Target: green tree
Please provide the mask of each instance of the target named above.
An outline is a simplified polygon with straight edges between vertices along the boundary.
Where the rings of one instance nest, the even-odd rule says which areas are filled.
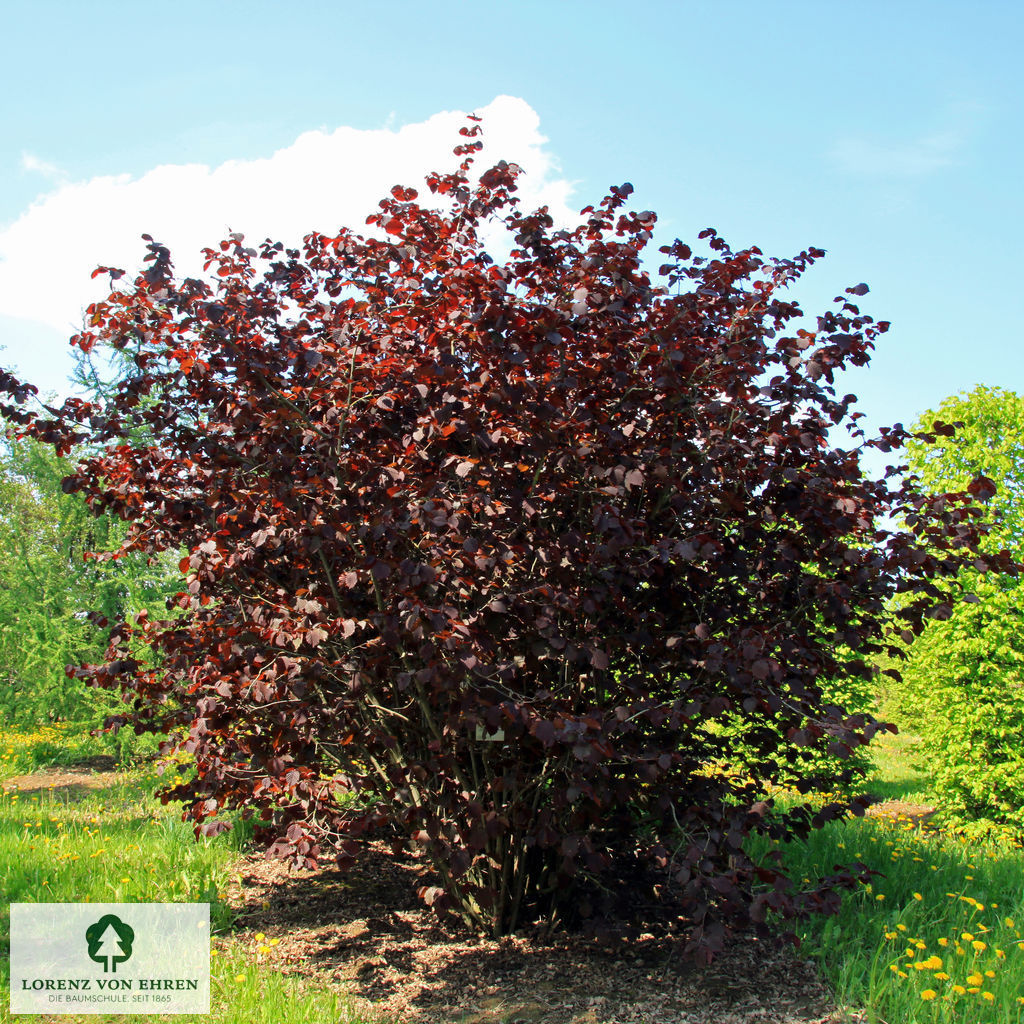
[[[970,599],[958,604],[947,619],[933,621],[911,647],[901,683],[893,688],[889,704],[894,717],[922,734],[922,749],[946,820],[972,832],[1001,830],[1024,836],[1024,699],[1024,588],[1019,577],[1008,573],[980,573],[968,567],[960,576]],[[964,491],[980,473],[994,481],[996,492],[986,500],[994,526],[981,545],[990,552],[1007,548],[1018,561],[1024,553],[1024,397],[1002,388],[982,386],[948,398],[935,410],[926,412],[916,425],[917,431],[934,433],[935,422],[958,424],[953,435],[937,434],[933,443],[919,438],[907,445],[907,464],[931,493]]]
[[[65,677],[65,666],[102,658],[106,636],[88,617],[87,610],[114,619],[152,606],[170,593],[176,575],[172,557],[148,560],[139,554],[110,560],[94,556],[117,551],[126,533],[126,525],[111,515],[94,516],[80,495],[63,493],[62,480],[74,470],[74,459],[58,457],[50,447],[28,439],[0,438],[0,707],[5,721],[27,724],[57,719],[96,724],[118,704],[105,690],[89,689]]]
[[[988,550],[1007,547],[1019,558],[1024,552],[1024,397],[1006,389],[981,385],[947,398],[933,411],[925,412],[915,426],[917,433],[931,432],[935,421],[960,424],[952,435],[938,435],[933,443],[918,439],[907,445],[908,466],[932,493],[966,491],[972,479],[982,474],[994,480],[997,490],[987,501],[996,524],[983,545]]]

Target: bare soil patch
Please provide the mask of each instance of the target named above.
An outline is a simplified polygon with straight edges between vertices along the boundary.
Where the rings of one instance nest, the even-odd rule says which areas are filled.
[[[867,816],[884,817],[895,819],[902,818],[919,826],[926,826],[937,809],[933,806],[895,799],[878,802],[869,807],[866,812]]]
[[[105,755],[96,755],[70,766],[60,766],[6,779],[0,785],[4,792],[16,792],[25,796],[41,795],[48,792],[58,793],[71,799],[80,799],[92,791],[109,787],[118,781],[120,773],[114,770],[115,762],[113,758]]]
[[[277,938],[266,957],[279,970],[342,989],[382,1020],[427,1024],[806,1024],[861,1020],[838,1010],[812,965],[792,951],[740,935],[708,969],[682,961],[680,936],[647,934],[630,943],[602,947],[582,937],[481,939],[458,925],[442,926],[414,893],[427,880],[423,866],[413,858],[395,858],[383,844],[374,846],[352,871],[289,872],[284,865],[253,854],[242,859],[225,896],[240,914],[237,941],[255,951]]]

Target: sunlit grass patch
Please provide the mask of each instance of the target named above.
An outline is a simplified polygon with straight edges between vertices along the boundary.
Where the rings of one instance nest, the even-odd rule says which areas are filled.
[[[151,794],[161,781],[153,765],[118,774],[112,785],[72,797],[59,789],[0,793],[0,897],[6,902],[210,902],[214,938],[211,965],[212,1011],[209,1016],[178,1015],[177,1020],[208,1024],[306,1024],[369,1024],[377,1018],[355,1007],[343,991],[289,970],[277,957],[276,941],[250,941],[232,933],[233,915],[222,894],[240,847],[249,834],[247,826],[196,843],[191,826],[181,821],[179,809],[163,807]],[[1,914],[0,925],[0,1020],[9,1003],[8,916]],[[60,1020],[89,1022],[126,1020],[115,1015],[71,1015]],[[43,1022],[52,1018],[27,1014],[18,1020]]]
[[[50,724],[16,727],[6,723],[0,735],[0,782],[21,775],[48,769],[79,764],[103,755],[122,765],[138,763],[155,756],[159,740],[152,736],[137,737],[129,730],[123,730],[117,735],[101,733],[95,736],[91,733],[100,726],[100,722],[70,722],[63,721]]]
[[[0,780],[35,771],[42,766],[58,764],[70,764],[96,754],[98,750],[95,740],[82,727],[62,723],[54,725],[40,725],[20,730],[6,729],[0,736]]]
[[[953,1021],[983,1024],[1017,1024],[1024,1016],[1024,855],[1017,844],[994,840],[968,842],[963,836],[920,825],[905,815],[845,819],[811,835],[807,841],[779,845],[787,870],[797,883],[808,883],[840,866],[859,861],[880,874],[844,900],[840,914],[830,918],[812,918],[797,926],[803,952],[817,961],[824,976],[845,1005],[867,1011],[869,1020],[910,1022]],[[924,789],[908,786],[897,756],[883,766],[893,786],[888,799],[911,799]],[[751,847],[764,853],[770,844],[760,839]],[[868,787],[877,792],[877,778]]]
[[[896,735],[887,732],[878,734],[872,742],[871,749],[875,766],[868,785],[872,794],[883,800],[897,800],[929,803],[933,800],[929,777],[918,761],[920,742],[919,737],[903,732]]]

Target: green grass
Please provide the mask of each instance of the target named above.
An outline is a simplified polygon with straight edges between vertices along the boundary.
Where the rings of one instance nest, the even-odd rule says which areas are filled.
[[[131,730],[123,729],[116,736],[102,733],[91,735],[102,721],[102,717],[91,721],[64,722],[20,728],[8,726],[0,735],[0,781],[19,775],[32,773],[42,769],[79,764],[98,756],[105,756],[126,767],[152,759],[156,755],[159,739],[151,735],[135,736]],[[0,707],[0,721],[4,713]]]
[[[270,947],[247,944],[232,933],[232,912],[219,896],[247,833],[236,829],[216,839],[195,842],[191,828],[180,821],[179,811],[163,808],[151,794],[160,782],[150,768],[121,773],[114,785],[74,798],[51,791],[0,794],[0,896],[6,902],[210,902],[214,952],[212,963],[212,1013],[200,1016],[184,1015],[173,1019],[218,1024],[368,1024],[369,1018],[354,1011],[343,993],[274,968]],[[0,914],[0,1021],[9,1021],[9,916]],[[18,1021],[141,1021],[146,1017],[111,1015],[18,1015]]]
[[[6,730],[0,737],[0,781],[17,775],[31,773],[43,767],[74,764],[101,753],[109,754],[110,750],[97,738],[90,736],[87,728],[62,723],[55,725],[41,725],[22,730]]]
[[[54,898],[53,893],[82,902],[210,901],[214,928],[225,928],[230,921],[230,912],[218,899],[217,882],[243,836],[237,832],[228,833],[224,840],[195,842],[191,830],[174,811],[163,809],[151,794],[159,781],[152,772],[119,773],[118,782],[79,801],[51,790],[23,794],[15,790],[0,796],[0,888],[7,902],[31,902]]]
[[[1024,853],[1019,846],[992,842],[966,842],[962,837],[921,828],[906,819],[871,817],[840,822],[812,835],[806,843],[780,844],[784,862],[795,881],[815,879],[858,859],[881,875],[845,900],[837,917],[812,919],[798,926],[802,954],[814,959],[843,1006],[866,1013],[869,1021],[909,1024],[955,1020],[961,1024],[1018,1024],[1024,1016]],[[913,765],[914,738],[898,737],[880,745],[877,756],[878,769],[865,788],[889,800],[928,803],[928,779]]]
[[[930,779],[918,762],[919,737],[902,732],[897,735],[882,733],[877,736],[870,747],[875,768],[865,788],[882,800],[901,800],[914,803],[931,803],[934,799],[930,787]]]

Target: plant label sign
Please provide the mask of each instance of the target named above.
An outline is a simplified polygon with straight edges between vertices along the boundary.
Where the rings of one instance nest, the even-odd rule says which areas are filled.
[[[10,907],[11,1012],[49,1014],[165,1014],[210,1013],[210,943],[209,904],[123,903],[14,903]]]

